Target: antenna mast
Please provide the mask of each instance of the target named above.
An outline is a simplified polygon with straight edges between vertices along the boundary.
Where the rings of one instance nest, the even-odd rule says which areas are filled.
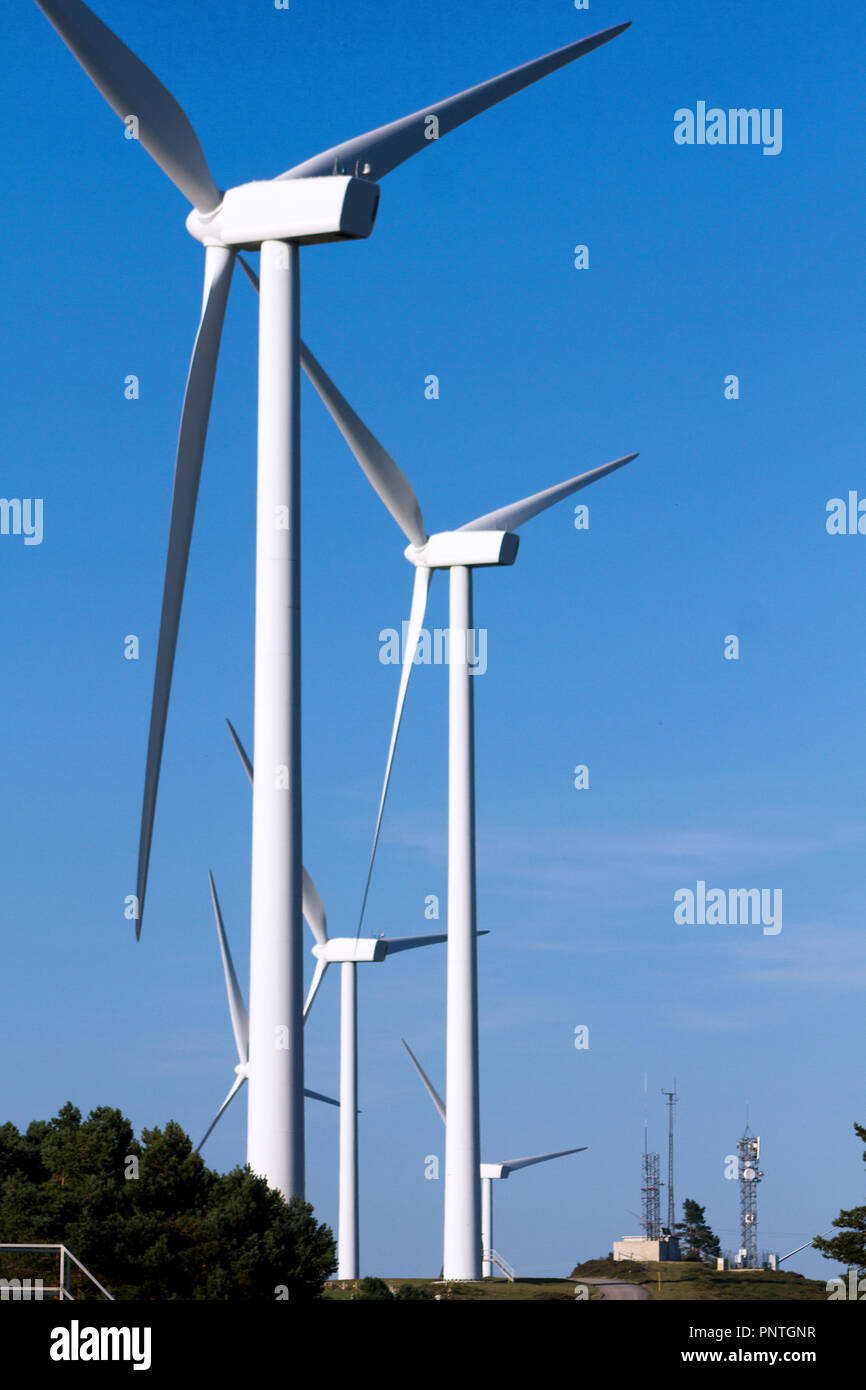
[[[660,1200],[660,1164],[658,1152],[648,1152],[648,1116],[645,1103],[644,1138],[644,1150],[642,1158],[641,1209],[643,1234],[644,1240],[657,1241],[661,1238]],[[647,1080],[645,1073],[644,1082],[644,1092],[646,1098]]]
[[[747,1121],[744,1134],[737,1144],[739,1186],[740,1190],[741,1248],[738,1255],[743,1268],[754,1269],[759,1267],[757,1244],[757,1187],[764,1174],[758,1167],[760,1152],[760,1137],[751,1135],[747,1113]]]
[[[675,1106],[679,1098],[676,1091],[676,1080],[674,1080],[674,1089],[668,1092],[662,1087],[662,1093],[668,1098],[669,1118],[668,1172],[667,1184],[668,1188],[667,1197],[667,1224],[669,1232],[673,1236],[675,1229],[676,1217],[674,1183],[674,1124]]]

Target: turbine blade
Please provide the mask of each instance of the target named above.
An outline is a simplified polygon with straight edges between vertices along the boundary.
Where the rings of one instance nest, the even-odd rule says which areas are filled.
[[[406,476],[345,399],[302,339],[300,347],[301,365],[329,411],[369,481],[392,516],[411,543],[421,546],[426,542],[427,536],[418,499]],[[241,255],[240,262],[243,270],[254,289],[259,292],[259,278]]]
[[[439,944],[447,941],[447,934],[430,935],[392,938],[380,938],[386,949],[386,955],[390,955],[432,944]]]
[[[433,570],[416,566],[409,620],[403,654],[401,675],[383,783],[361,909],[357,936],[360,934],[369,893],[373,869],[396,748],[411,671],[423,623]]]
[[[315,1099],[319,1101],[339,1108],[340,1104],[339,1100],[327,1096],[321,1093],[305,1088],[304,1092],[305,1098]]]
[[[322,900],[314,883],[306,868],[302,869],[302,911],[318,944],[323,945],[327,940],[327,920]],[[251,784],[254,780],[254,768],[231,721],[226,720],[234,744]]]
[[[192,531],[220,342],[234,260],[233,254],[223,247],[207,247],[203,307],[188,374],[177,449],[168,546],[147,755],[137,878],[138,912],[135,937],[140,938],[156,800],[169,697]]]
[[[484,515],[460,527],[460,531],[495,530],[512,531],[530,519],[567,497],[631,462],[639,456],[636,452],[605,464],[512,504]]]
[[[303,914],[316,940],[317,944],[324,945],[328,939],[326,914],[321,897],[305,866],[302,870],[302,908]]]
[[[80,0],[36,0],[38,5],[105,99],[122,120],[134,115],[138,121],[138,139],[161,169],[201,213],[214,210],[221,201],[221,194],[213,179],[197,136],[189,120],[175,99],[163,84],[109,28]]]
[[[445,1104],[433,1086],[405,1039],[402,1039],[403,1044],[420,1078],[432,1100],[443,1122],[447,1124]]]
[[[237,255],[242,269],[250,283],[258,294],[260,287],[259,277],[253,269],[242,255]]]
[[[235,747],[238,753],[251,785],[253,784],[254,777],[253,766],[235,729],[230,720],[226,719],[226,722]]]
[[[206,1142],[221,1117],[234,1097],[243,1085],[246,1078],[245,1076],[237,1076],[231,1088],[217,1112],[211,1124],[202,1139],[196,1147],[195,1152],[199,1152]]]
[[[514,1171],[574,1153],[585,1151],[588,1146],[554,1152],[526,1158],[506,1161],[501,1166],[509,1172]]]
[[[195,1152],[199,1152],[209,1137],[222,1115],[228,1107],[231,1101],[240,1089],[246,1080],[246,1076],[238,1076],[201,1141],[196,1147]],[[309,1099],[314,1099],[332,1106],[340,1107],[340,1101],[310,1089],[304,1088],[304,1096]]]
[[[219,902],[212,873],[208,873],[215,920],[217,928],[233,1030],[240,1064],[249,1061],[249,1020],[241,989],[237,977],[229,947]]]
[[[362,421],[303,342],[301,346],[301,364],[371,484],[390,513],[410,542],[420,547],[427,541],[421,508],[414,490],[400,468]]]
[[[386,949],[386,955],[398,953],[401,951],[431,944],[436,944],[447,941],[447,934],[391,938],[381,937],[377,939]],[[475,932],[476,937],[490,934],[489,929]]]
[[[630,26],[626,23],[599,32],[585,39],[576,41],[444,100],[434,103],[398,120],[339,144],[288,170],[278,177],[282,179],[355,172],[357,166],[364,177],[377,181],[403,162],[474,117],[526,87],[613,39]],[[438,128],[430,126],[430,116],[436,116]]]
[[[303,1014],[304,1021],[305,1021],[330,963],[326,960],[318,958],[308,994],[304,1005]]]

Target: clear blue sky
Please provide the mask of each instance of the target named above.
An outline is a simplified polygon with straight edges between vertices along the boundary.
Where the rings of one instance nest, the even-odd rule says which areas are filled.
[[[862,1058],[866,980],[862,592],[866,538],[827,536],[826,500],[866,486],[862,461],[864,12],[777,0],[717,7],[610,0],[456,4],[224,3],[98,1],[98,11],[159,74],[191,115],[220,186],[272,175],[332,144],[595,30],[632,18],[628,34],[475,121],[384,180],[378,224],[369,242],[309,249],[302,257],[304,336],[416,485],[431,528],[448,527],[635,448],[641,459],[588,493],[590,530],[575,532],[570,503],[526,526],[515,569],[478,576],[475,621],[489,629],[489,668],[476,685],[481,1028],[483,1156],[489,1161],[588,1143],[588,1153],[515,1176],[496,1191],[496,1245],[522,1273],[564,1272],[636,1228],[646,1071],[653,1146],[665,1148],[662,1085],[679,1082],[678,1194],[704,1202],[725,1247],[737,1246],[737,1188],[722,1175],[749,1105],[764,1147],[758,1244],[785,1253],[865,1197],[852,1121],[866,1119]],[[178,414],[200,299],[200,250],[183,229],[187,206],[98,95],[34,5],[14,5],[0,16],[4,61],[3,496],[44,498],[43,545],[0,535],[2,652],[3,1116],[22,1126],[64,1104],[118,1104],[139,1128],[177,1118],[197,1139],[230,1084],[234,1054],[205,873],[214,868],[242,980],[247,972],[250,794],[222,723],[227,714],[251,743],[256,302],[238,275],[225,331],[181,630],[142,941],[122,915],[133,877]],[[311,390],[304,395],[305,853],[336,933],[354,932],[396,685],[396,668],[379,664],[379,632],[407,617],[411,576],[398,535]],[[444,1087],[444,951],[361,969],[362,1253],[366,1272],[435,1272],[441,1260],[442,1183],[423,1179],[425,1155],[443,1155],[443,1128],[399,1046],[402,1034]],[[377,933],[423,932],[425,895],[445,897],[446,671],[415,671],[367,924]],[[675,145],[674,110],[697,103],[784,109],[783,152]],[[696,884],[783,889],[783,931],[674,924],[673,892]],[[309,1195],[321,1217],[336,1221],[336,1112],[308,1106]],[[337,972],[332,972],[307,1030],[309,1084],[337,1087]],[[243,1161],[245,1102],[236,1102],[205,1150],[219,1168]],[[428,621],[446,625],[446,584],[435,581]],[[829,1278],[834,1267],[807,1251],[792,1266]],[[122,659],[128,633],[141,637],[141,661]],[[589,764],[590,790],[572,789],[575,764]],[[740,661],[722,659],[726,634],[740,636]],[[123,399],[126,374],[140,376],[140,400]],[[724,400],[726,374],[740,376],[741,399]],[[590,1050],[574,1050],[575,1025],[590,1027]],[[577,243],[589,245],[590,269],[572,268]],[[427,374],[440,376],[440,400],[424,399]]]

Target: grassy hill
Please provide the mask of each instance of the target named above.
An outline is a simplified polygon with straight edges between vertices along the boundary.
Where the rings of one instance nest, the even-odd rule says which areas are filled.
[[[569,1279],[532,1279],[516,1280],[511,1284],[503,1278],[472,1282],[445,1283],[439,1280],[414,1278],[389,1278],[385,1280],[393,1292],[401,1284],[407,1283],[428,1288],[434,1296],[447,1301],[491,1301],[514,1300],[575,1301],[575,1283]],[[326,1288],[323,1298],[342,1301],[351,1299],[354,1286],[333,1281]]]
[[[824,1281],[811,1280],[792,1272],[716,1270],[699,1262],[657,1263],[617,1262],[611,1260],[591,1260],[577,1266],[569,1279],[518,1279],[511,1283],[501,1278],[472,1283],[445,1283],[437,1279],[389,1278],[385,1281],[393,1292],[402,1283],[425,1288],[440,1301],[575,1301],[576,1285],[583,1278],[613,1279],[641,1285],[653,1300],[699,1301],[827,1301],[827,1293]],[[330,1281],[323,1296],[328,1300],[349,1301],[356,1287],[349,1282]],[[599,1301],[600,1291],[591,1285],[590,1301]]]
[[[802,1300],[827,1301],[825,1281],[811,1280],[799,1274],[785,1271],[727,1270],[719,1271],[702,1263],[685,1261],[667,1263],[606,1260],[587,1261],[575,1268],[571,1278],[592,1277],[611,1278],[638,1284],[645,1288],[650,1298],[665,1300],[713,1300],[736,1301],[769,1300]]]

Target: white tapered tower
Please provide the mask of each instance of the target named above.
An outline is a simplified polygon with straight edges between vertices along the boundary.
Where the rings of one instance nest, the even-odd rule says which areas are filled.
[[[494,1247],[493,1216],[493,1181],[506,1179],[513,1172],[571,1154],[585,1151],[587,1146],[495,1163],[480,1163],[478,1171],[481,1197],[481,1274],[483,1278],[493,1277],[495,1264],[500,1264],[507,1269]],[[451,1120],[451,1112],[441,1098],[410,1047],[404,1038],[403,1043],[412,1063],[443,1122],[446,1126],[446,1139]]]

